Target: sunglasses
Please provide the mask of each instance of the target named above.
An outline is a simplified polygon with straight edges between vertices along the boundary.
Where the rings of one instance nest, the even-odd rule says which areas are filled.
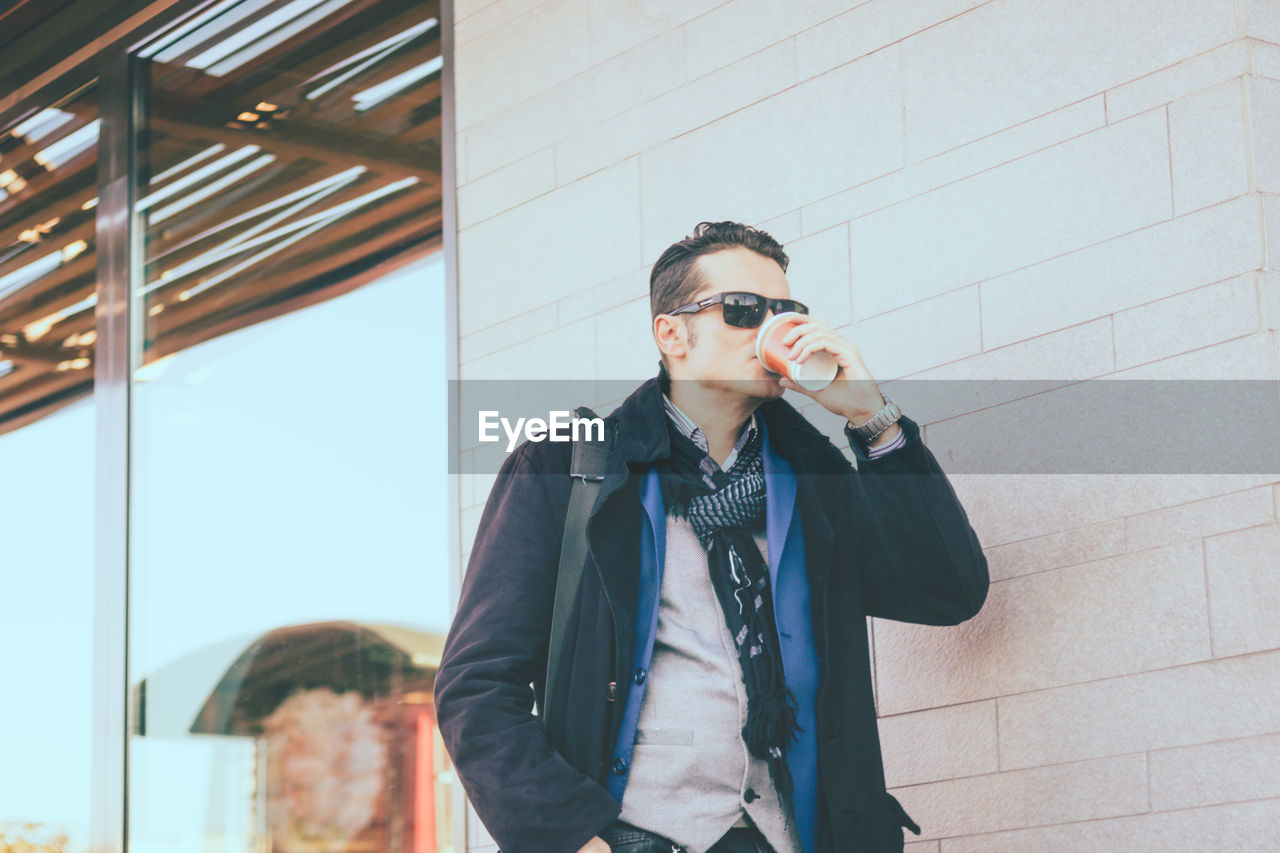
[[[762,323],[768,310],[772,309],[775,314],[786,312],[809,313],[808,307],[803,303],[789,299],[773,299],[751,292],[721,292],[692,303],[677,308],[667,313],[672,315],[684,313],[696,313],[715,304],[721,304],[723,320],[727,325],[742,328],[756,328]]]

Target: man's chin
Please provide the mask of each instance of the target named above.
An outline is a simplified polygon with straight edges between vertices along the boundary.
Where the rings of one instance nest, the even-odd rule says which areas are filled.
[[[735,383],[735,387],[742,393],[757,399],[768,400],[782,396],[785,390],[779,382],[780,377],[772,374],[761,377],[740,380]]]

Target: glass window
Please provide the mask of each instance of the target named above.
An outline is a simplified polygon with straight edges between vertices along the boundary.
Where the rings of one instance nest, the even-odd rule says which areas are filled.
[[[96,286],[94,224],[96,198],[98,122],[96,86],[91,85],[0,132],[0,600],[4,605],[0,644],[6,651],[1,672],[5,700],[0,707],[0,850],[46,849],[87,850],[89,843],[93,670],[94,410],[93,401]]]
[[[141,338],[133,385],[130,595],[130,667],[140,720],[130,746],[130,840],[134,851],[441,851],[451,849],[452,774],[433,719],[432,681],[451,613],[447,525],[446,325],[442,247],[439,14],[434,3],[296,1],[219,3],[138,56],[146,123],[139,136],[136,217],[141,253],[136,282]]]

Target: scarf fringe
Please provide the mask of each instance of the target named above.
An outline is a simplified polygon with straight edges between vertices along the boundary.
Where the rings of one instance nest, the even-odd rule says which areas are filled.
[[[769,749],[776,746],[784,752],[798,738],[796,731],[801,728],[797,721],[797,704],[793,693],[788,687],[772,692],[749,704],[747,722],[742,731],[744,739],[752,753],[761,758],[769,758]]]

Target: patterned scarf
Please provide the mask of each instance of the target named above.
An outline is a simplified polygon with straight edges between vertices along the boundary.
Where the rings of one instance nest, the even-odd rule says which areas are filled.
[[[760,431],[756,432],[743,446],[728,472],[722,471],[712,458],[668,420],[672,456],[659,463],[659,477],[667,510],[687,518],[707,553],[711,578],[731,635],[735,640],[748,697],[748,719],[741,732],[750,753],[769,761],[770,775],[781,798],[791,796],[792,780],[784,758],[797,729],[795,696],[786,685],[774,618],[768,569],[751,533],[764,523],[766,503]]]

